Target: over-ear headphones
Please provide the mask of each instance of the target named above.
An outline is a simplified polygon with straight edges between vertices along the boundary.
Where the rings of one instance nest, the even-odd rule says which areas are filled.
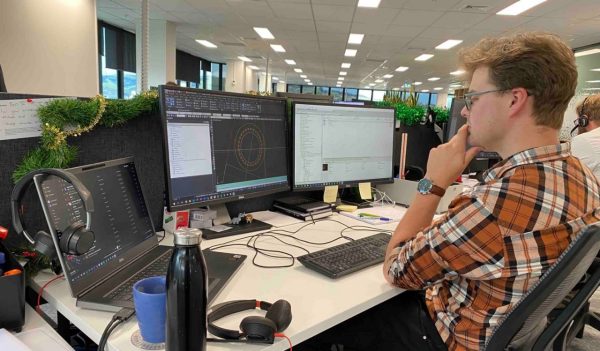
[[[581,128],[587,127],[589,123],[589,118],[585,113],[585,108],[586,102],[589,97],[588,95],[584,100],[580,111],[578,117],[575,121],[575,125],[573,129],[572,129],[570,133],[572,134],[576,129]]]
[[[51,258],[55,257],[56,253],[51,235],[44,231],[39,231],[33,238],[24,228],[20,203],[23,196],[36,175],[54,175],[64,180],[72,185],[80,197],[84,206],[86,213],[86,225],[80,221],[73,222],[65,229],[61,231],[57,229],[59,240],[59,248],[64,254],[79,255],[84,254],[93,246],[95,239],[94,233],[90,230],[91,222],[91,214],[94,210],[92,199],[89,190],[72,174],[65,170],[50,168],[34,170],[22,177],[16,184],[11,194],[11,209],[13,226],[16,232],[23,235],[33,245],[35,250]]]
[[[234,300],[236,301],[226,302],[212,307],[207,315],[208,327],[208,331],[215,336],[223,339],[232,341],[241,340],[257,343],[273,343],[276,333],[280,333],[286,329],[291,322],[292,317],[290,304],[285,300],[279,300],[272,304],[264,301],[254,300]],[[215,321],[228,315],[250,309],[259,309],[267,311],[265,317],[257,316],[249,316],[244,318],[240,324],[240,331],[227,329],[214,325]]]

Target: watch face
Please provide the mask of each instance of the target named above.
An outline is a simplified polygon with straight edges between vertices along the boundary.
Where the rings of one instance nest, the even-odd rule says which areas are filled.
[[[431,190],[433,185],[432,182],[428,179],[426,178],[422,178],[418,183],[417,187],[417,191],[422,194],[429,194]]]

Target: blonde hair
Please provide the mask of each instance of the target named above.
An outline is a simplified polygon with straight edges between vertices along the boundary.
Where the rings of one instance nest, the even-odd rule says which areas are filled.
[[[470,75],[479,67],[488,67],[490,71],[490,80],[497,88],[508,90],[519,87],[525,88],[529,95],[534,96],[533,113],[537,124],[557,129],[561,128],[565,112],[571,99],[574,95],[577,83],[577,70],[572,50],[556,35],[538,32],[530,32],[495,38],[484,38],[471,48],[462,49],[459,53],[459,60]]]
[[[600,120],[600,94],[591,95],[586,97],[582,102],[577,105],[576,110],[578,116],[585,115],[587,116],[589,120]],[[585,107],[584,104],[584,100],[585,102]]]

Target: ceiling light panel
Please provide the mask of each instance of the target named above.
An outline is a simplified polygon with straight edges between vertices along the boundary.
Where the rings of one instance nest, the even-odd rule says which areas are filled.
[[[417,61],[426,61],[433,57],[435,55],[429,54],[421,54],[421,55],[415,58],[414,60]]]
[[[195,41],[202,45],[208,48],[217,48],[217,46],[211,42],[206,40],[197,40]]]
[[[344,56],[351,57],[352,57],[356,56],[357,52],[357,50],[355,49],[346,49],[345,52]]]
[[[340,71],[339,74],[341,76],[346,76],[347,74],[347,72],[345,71]]]
[[[462,40],[458,40],[450,39],[451,40],[447,40],[444,42],[435,47],[435,49],[442,50],[447,50],[452,48],[462,43],[463,42]]]
[[[274,44],[272,44],[270,45],[272,49],[276,52],[286,52],[286,51],[282,45]]]
[[[387,74],[382,77],[388,79],[393,77],[395,75],[391,74]]]
[[[598,48],[594,48],[596,49],[593,49],[582,51],[577,52],[573,55],[576,57],[585,56],[600,53],[600,49]]]
[[[302,73],[303,71],[303,70],[299,68],[295,68],[294,71],[297,73]]]
[[[428,81],[436,81],[440,79],[439,77],[432,77],[428,78]]]
[[[341,66],[341,68],[349,68],[351,67],[351,63],[342,63]]]
[[[290,59],[286,59],[285,62],[289,65],[296,65],[296,62],[294,60]]]
[[[358,3],[357,7],[376,8],[379,6],[381,0],[359,0]]]
[[[455,76],[464,74],[466,72],[463,70],[455,70],[457,71],[450,72],[450,74]]]
[[[244,56],[238,56],[238,60],[239,59],[245,62],[252,62],[252,60]]]
[[[403,66],[399,66],[399,67],[395,69],[396,70],[394,71],[403,72],[409,69],[409,67]]]
[[[274,39],[274,37],[272,33],[270,32],[268,28],[260,27],[254,27],[255,32],[262,38],[265,39]]]
[[[498,15],[506,15],[515,16],[520,14],[546,1],[547,0],[520,0],[507,7],[496,13]]]
[[[359,34],[351,33],[349,36],[348,40],[348,44],[354,44],[359,45],[362,43],[364,36],[364,34]]]

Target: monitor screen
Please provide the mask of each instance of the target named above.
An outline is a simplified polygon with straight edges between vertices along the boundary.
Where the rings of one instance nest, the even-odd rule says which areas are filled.
[[[357,106],[295,103],[293,109],[293,190],[312,190],[330,185],[353,186],[360,182],[391,182],[393,173],[394,109]]]
[[[164,130],[168,200],[167,205],[170,210],[185,209],[213,203],[224,202],[289,190],[286,103],[284,98],[266,97],[167,86],[160,86],[160,104]]]

